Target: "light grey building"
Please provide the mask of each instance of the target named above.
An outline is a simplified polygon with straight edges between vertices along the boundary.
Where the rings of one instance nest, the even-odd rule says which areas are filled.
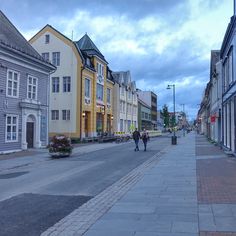
[[[127,133],[131,132],[136,128],[138,127],[138,100],[135,81],[132,81],[130,71],[122,71],[120,72],[112,72],[112,76],[113,76],[115,82],[113,96],[113,108],[114,108],[113,112],[114,116],[113,125],[114,126],[113,130],[116,132],[122,132]]]
[[[234,13],[227,28],[221,48],[220,57],[222,64],[222,77],[223,89],[222,103],[223,101],[222,108],[223,112],[222,116],[223,120],[222,126],[223,124],[223,146],[234,153],[236,153],[236,142],[235,138],[236,132],[236,66],[235,62],[236,54],[235,48],[236,50],[236,17]]]
[[[49,103],[48,91],[49,73],[55,70],[55,67],[43,59],[31,46],[27,41],[0,10],[0,153],[4,153],[16,151],[29,148],[39,148],[48,144],[48,101]]]

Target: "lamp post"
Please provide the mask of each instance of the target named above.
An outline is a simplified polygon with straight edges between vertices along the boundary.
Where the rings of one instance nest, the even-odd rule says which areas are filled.
[[[175,119],[176,119],[175,114],[175,84],[171,84],[173,85],[169,85],[168,84],[167,89],[171,89],[172,86],[173,90],[173,103],[174,117],[174,125],[173,123],[174,127],[174,133],[172,137],[172,145],[176,145],[177,143],[177,139],[175,131],[175,122],[176,124]]]
[[[183,136],[185,136],[185,125],[186,121],[185,108],[185,104],[181,104],[183,107],[183,128],[182,126],[183,130]]]

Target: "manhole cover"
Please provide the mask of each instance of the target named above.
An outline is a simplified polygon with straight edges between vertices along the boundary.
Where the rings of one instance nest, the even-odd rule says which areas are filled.
[[[28,173],[30,172],[15,172],[15,173],[1,174],[0,175],[0,179],[6,179],[15,178]]]

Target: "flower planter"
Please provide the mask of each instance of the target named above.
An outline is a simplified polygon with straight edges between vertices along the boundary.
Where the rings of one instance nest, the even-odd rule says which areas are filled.
[[[62,153],[64,152],[49,152],[50,156],[53,158],[68,157],[72,154],[68,152]]]
[[[51,141],[49,145],[48,146],[50,156],[54,158],[66,157],[70,156],[72,152],[72,148],[73,148],[71,144],[71,140],[65,136],[63,135],[57,135],[59,136],[54,136]]]

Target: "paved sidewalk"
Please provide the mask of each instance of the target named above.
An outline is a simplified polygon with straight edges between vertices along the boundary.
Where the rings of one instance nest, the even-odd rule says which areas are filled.
[[[51,235],[68,235],[103,236],[132,236],[167,236],[171,235],[176,236],[197,236],[199,232],[198,227],[198,214],[197,191],[195,148],[195,134],[188,134],[186,137],[178,139],[178,145],[174,146],[168,146],[163,153],[159,153],[124,177],[119,181],[76,210],[43,233],[42,236]]]
[[[64,236],[78,236],[82,235],[87,236],[236,236],[236,159],[227,157],[220,148],[209,143],[204,136],[197,135],[191,133],[183,137],[178,139],[178,145],[174,146],[169,146],[161,153],[157,154],[101,193],[76,210],[43,233],[42,236],[52,236],[57,235]]]

